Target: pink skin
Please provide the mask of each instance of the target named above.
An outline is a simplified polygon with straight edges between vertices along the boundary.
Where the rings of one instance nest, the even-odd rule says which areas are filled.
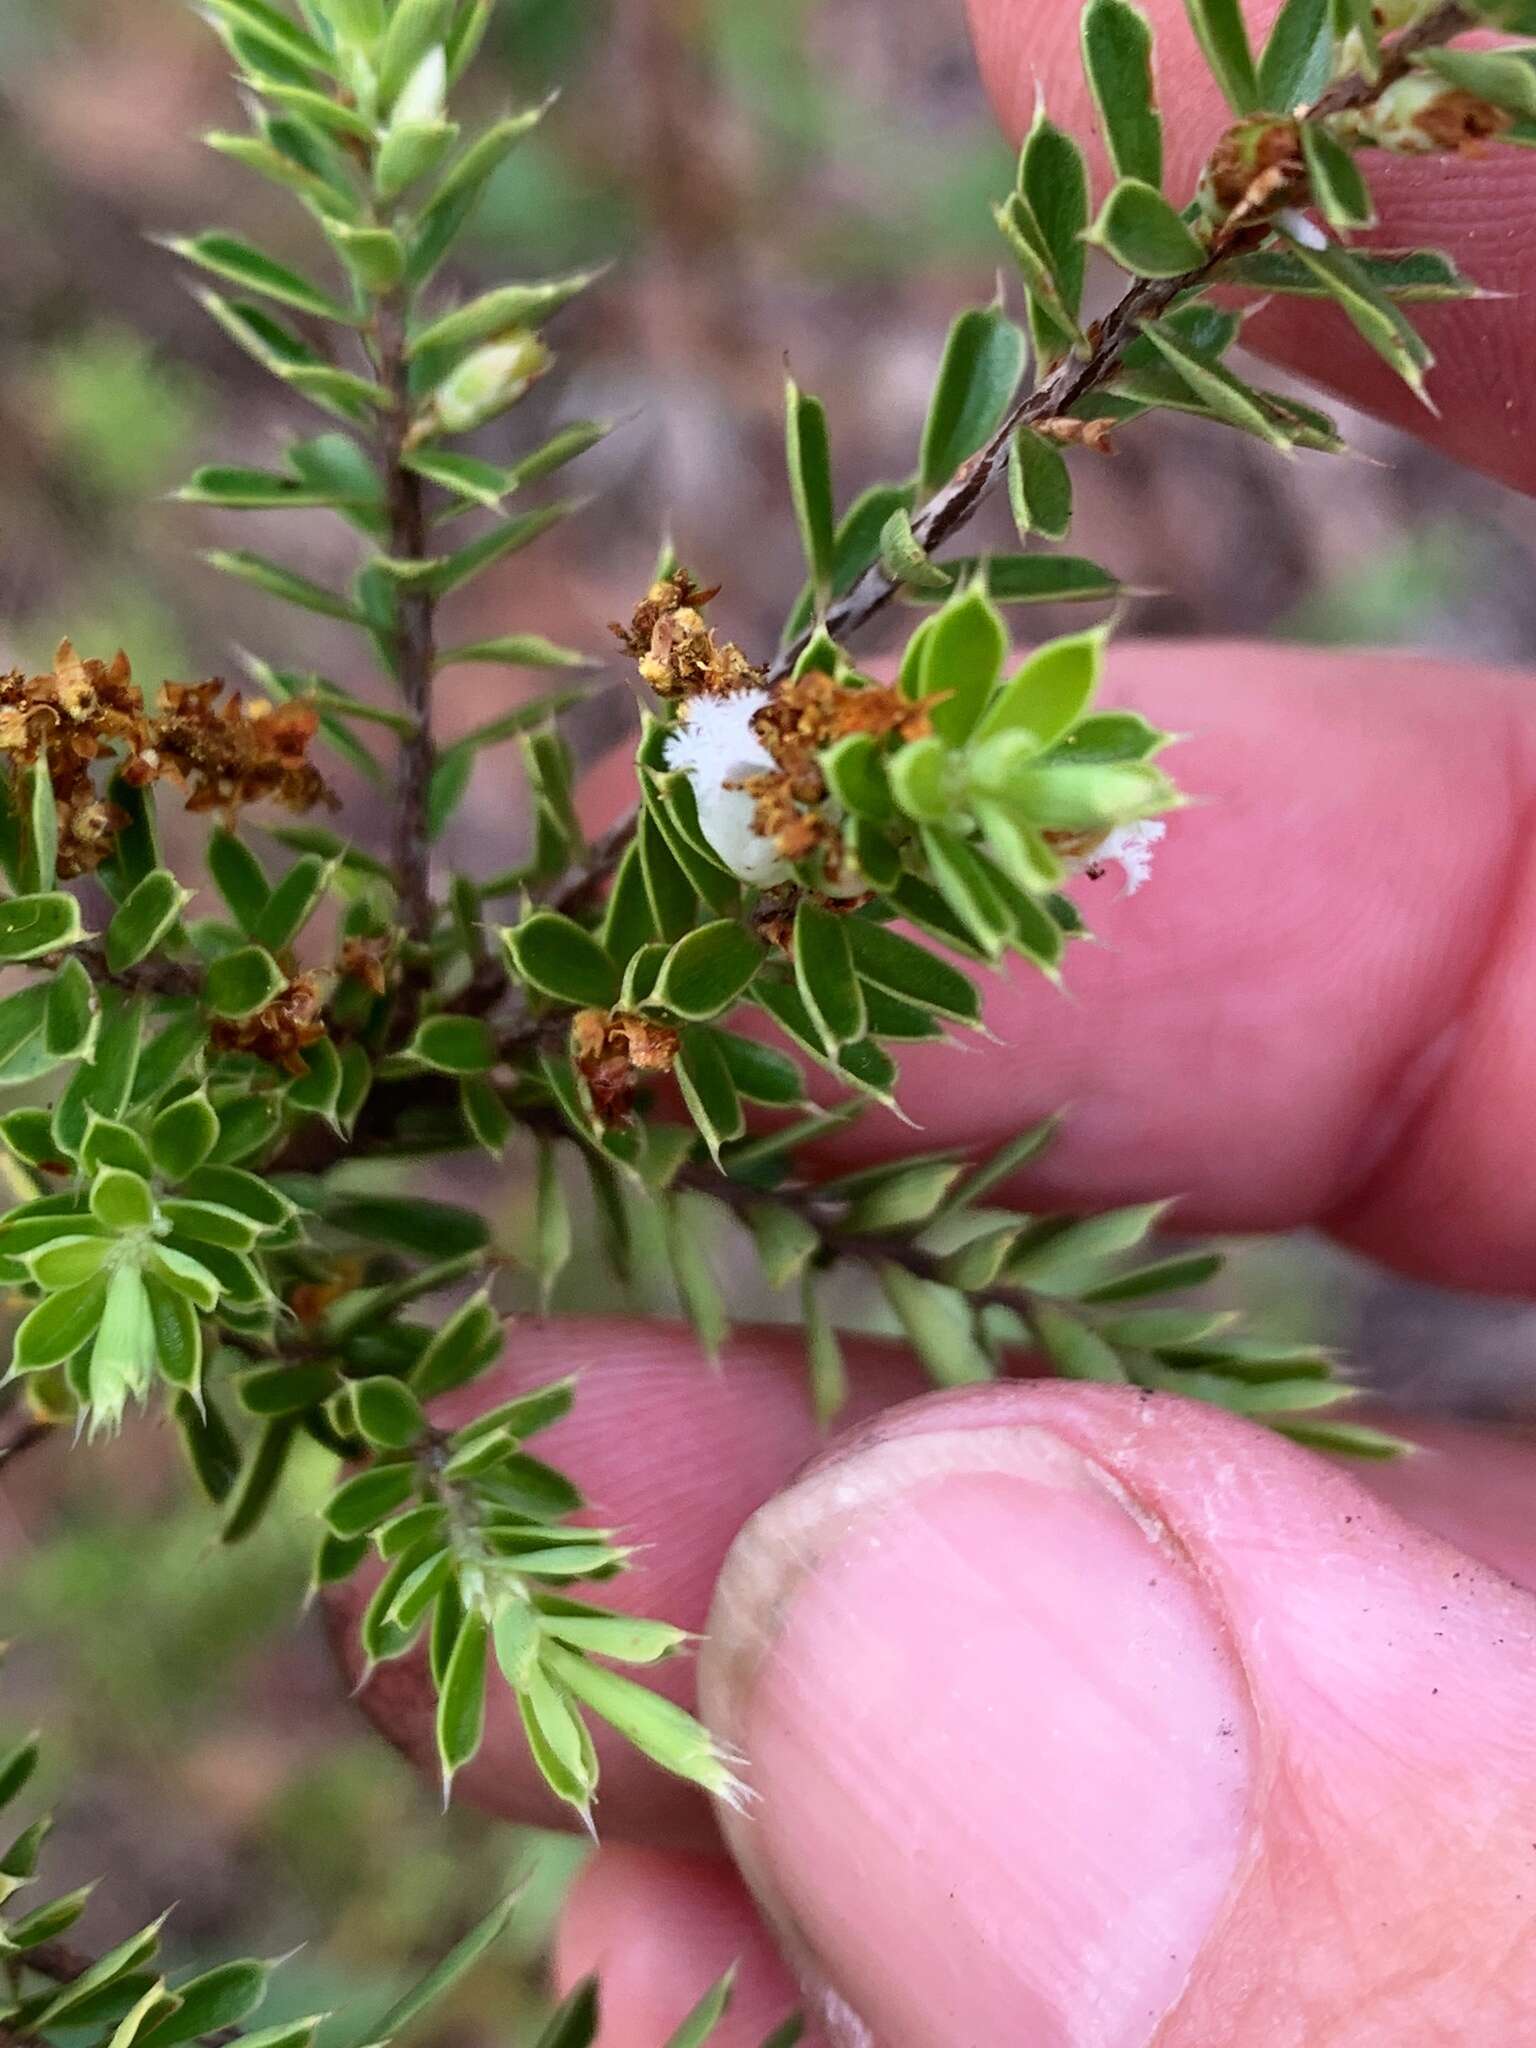
[[[749,1750],[759,1805],[732,1843],[821,2014],[818,2043],[858,2040],[861,2010],[882,2048],[1028,2040],[1031,2048],[1510,2048],[1532,2031],[1536,1883],[1536,1600],[1536,1463],[1528,1441],[1439,1424],[1417,1430],[1433,1450],[1401,1466],[1346,1473],[1217,1412],[1116,1391],[1018,1383],[913,1403],[914,1367],[888,1345],[854,1346],[854,1434],[819,1456],[790,1336],[744,1332],[716,1377],[665,1327],[609,1321],[521,1329],[503,1383],[473,1390],[473,1406],[576,1366],[583,1397],[548,1447],[643,1551],[614,1600],[701,1626],[730,1551],[705,1673],[708,1712]],[[1036,1202],[1107,1204],[1182,1189],[1185,1225],[1237,1230],[1313,1222],[1410,1273],[1517,1294],[1534,1291],[1536,1155],[1536,702],[1528,679],[1430,661],[1256,647],[1118,647],[1110,694],[1186,734],[1178,772],[1206,803],[1176,820],[1150,888],[1127,905],[1104,888],[1089,901],[1100,944],[1074,949],[1068,1003],[1026,975],[995,985],[988,1018],[1012,1048],[906,1058],[904,1096],[933,1144],[996,1140],[1065,1100],[1076,1104],[1060,1148],[1017,1193]],[[613,1751],[600,1815],[607,1845],[577,1885],[556,1958],[562,1982],[601,1966],[609,1984],[602,2048],[654,2048],[733,1957],[744,1969],[723,2048],[750,2048],[799,1993],[694,1796]],[[1270,352],[1516,485],[1536,484],[1528,361],[1536,158],[1514,151],[1474,165],[1383,164],[1384,242],[1438,241],[1507,301],[1433,312],[1440,424],[1402,397],[1327,310],[1276,308],[1261,329]],[[1058,119],[1082,129],[1074,0],[972,0],[973,25],[996,104],[1014,133],[1031,114],[1037,73]],[[1172,175],[1186,184],[1220,115],[1190,59],[1178,0],[1151,0],[1166,39],[1162,78]],[[504,1702],[464,1792],[508,1817],[546,1814]],[[379,1675],[364,1702],[414,1755],[431,1752],[425,1688],[404,1666]],[[836,1155],[838,1165],[898,1150],[911,1139],[874,1119]],[[663,1680],[691,1700],[691,1663]]]

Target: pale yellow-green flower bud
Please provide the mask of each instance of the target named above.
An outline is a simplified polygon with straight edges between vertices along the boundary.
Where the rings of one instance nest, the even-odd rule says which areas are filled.
[[[515,332],[473,351],[450,375],[434,393],[433,408],[438,425],[446,432],[463,433],[479,426],[518,401],[536,378],[546,372],[554,357],[532,332]]]

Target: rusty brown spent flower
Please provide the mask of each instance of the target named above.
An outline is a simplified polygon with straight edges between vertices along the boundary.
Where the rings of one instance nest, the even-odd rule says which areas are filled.
[[[249,1054],[296,1076],[308,1071],[302,1052],[325,1036],[322,989],[319,977],[311,972],[294,975],[270,1002],[254,1014],[241,1019],[214,1019],[211,1029],[212,1042],[220,1052]]]
[[[577,1013],[572,1022],[571,1048],[578,1070],[585,1082],[598,1120],[610,1128],[626,1122],[633,1109],[637,1089],[643,1077],[671,1072],[680,1043],[676,1029],[634,1013],[590,1009]]]
[[[686,569],[680,569],[653,585],[636,609],[630,627],[614,624],[611,630],[637,662],[642,680],[659,696],[669,699],[706,694],[721,695],[762,682],[761,673],[732,641],[720,644],[702,614],[719,590],[700,587]]]
[[[124,782],[135,788],[167,778],[189,791],[188,808],[227,810],[270,798],[300,810],[334,799],[307,755],[319,725],[314,707],[302,704],[244,703],[238,693],[218,704],[224,685],[218,681],[189,686],[166,683],[158,711],[149,713],[125,652],[108,661],[80,657],[68,639],[60,643],[50,672],[29,676],[18,669],[0,677],[0,750],[13,776],[41,760],[46,763],[59,815],[58,874],[68,880],[93,871],[110,857],[129,816],[98,788],[97,763],[119,761]]]

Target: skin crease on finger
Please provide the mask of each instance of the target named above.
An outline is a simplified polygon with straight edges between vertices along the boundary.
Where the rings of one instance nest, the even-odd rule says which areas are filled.
[[[832,2025],[832,2038],[902,2048],[1027,2037],[1034,2048],[1399,2048],[1519,2043],[1536,2005],[1536,1777],[1525,1732],[1536,1704],[1536,1600],[1370,1501],[1348,1474],[1215,1411],[1120,1390],[1012,1385],[929,1400],[882,1419],[762,1513],[728,1562],[712,1618],[702,1693],[712,1724],[747,1750],[763,1802],[756,1817],[729,1823],[737,1855],[803,1969],[826,1976],[873,2032]],[[944,1555],[935,1569],[913,1527],[940,1509],[946,1472],[1066,1472],[1074,1456],[1131,1516],[1123,1525],[1166,1583],[1150,1605],[1162,1618],[1196,1600],[1208,1653],[1189,1635],[1161,1687],[1188,1694],[1188,1719],[1159,1690],[1160,1654],[1115,1632],[1115,1601],[1144,1583],[1131,1552],[1102,1551],[1097,1594],[1107,1635],[1127,1645],[1126,1685],[1149,1684],[1143,1712],[1195,1812],[1160,1821],[1155,1793],[1110,1803],[1131,1867],[1085,1885],[1070,1831],[1076,1810],[1098,1812],[1102,1786],[1063,1787],[1048,1757],[1062,1739],[1040,1681],[1065,1618],[1010,1653]],[[1090,1901],[1126,1888],[1117,1926],[1053,1922],[1051,1888],[1072,1863],[1071,1889]],[[1217,1713],[1241,1760],[1241,1796],[1230,1799],[1202,1758],[1200,1715]],[[1218,1681],[1186,1687],[1190,1654],[1224,1657],[1247,1710]],[[924,1650],[887,1581],[907,1573],[911,1607],[934,1631]],[[966,1545],[976,1480],[941,1525]],[[986,1685],[955,1689],[954,1666],[969,1657],[998,1701],[989,1723]],[[1018,1496],[987,1509],[997,1532],[1030,1509]],[[930,1602],[922,1576],[953,1586],[952,1604]],[[1041,1854],[1041,1831],[1066,1824],[1062,1847]],[[882,1694],[883,1658],[898,1684]]]
[[[1354,404],[1408,428],[1458,459],[1522,490],[1536,489],[1536,403],[1528,371],[1532,335],[1531,294],[1536,284],[1536,241],[1528,227],[1536,201],[1536,154],[1509,146],[1470,160],[1372,158],[1368,166],[1381,224],[1361,240],[1381,246],[1443,247],[1482,290],[1508,297],[1412,310],[1439,361],[1428,385],[1441,417],[1426,411],[1332,308],[1278,300],[1252,323],[1247,338],[1259,352],[1319,382]],[[1042,89],[1052,118],[1085,140],[1094,129],[1077,47],[1081,0],[969,0],[969,14],[984,76],[1004,128],[1014,138],[1024,133]],[[1142,0],[1157,29],[1169,190],[1180,200],[1193,190],[1202,163],[1230,118],[1195,44],[1180,0]],[[1278,10],[1278,0],[1245,0],[1243,11],[1255,40]]]

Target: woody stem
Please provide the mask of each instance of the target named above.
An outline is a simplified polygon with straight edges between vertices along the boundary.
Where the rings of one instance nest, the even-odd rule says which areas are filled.
[[[399,786],[394,820],[393,853],[402,922],[409,937],[419,943],[429,940],[435,916],[431,893],[428,805],[436,754],[432,721],[432,688],[436,662],[434,596],[424,588],[409,583],[397,593],[392,653],[397,682],[415,728],[402,744]],[[395,400],[384,422],[382,454],[385,465],[390,555],[398,563],[424,563],[429,556],[424,481],[406,466],[411,404],[403,307],[396,298],[379,305],[375,333],[380,381]]]

